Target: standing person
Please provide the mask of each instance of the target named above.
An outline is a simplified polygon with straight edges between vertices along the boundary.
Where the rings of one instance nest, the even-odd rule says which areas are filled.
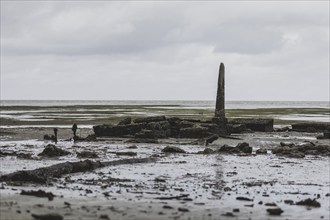
[[[78,124],[73,124],[72,129],[74,137],[75,138],[76,137],[77,125]]]
[[[57,143],[57,133],[58,129],[56,128],[53,129],[54,133],[54,141],[56,145]]]

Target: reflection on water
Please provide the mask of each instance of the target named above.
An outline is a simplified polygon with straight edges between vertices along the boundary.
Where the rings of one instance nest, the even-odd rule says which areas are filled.
[[[224,181],[224,177],[223,168],[222,163],[223,165],[223,156],[219,155],[217,155],[214,157],[215,161],[215,188],[219,190],[220,190],[221,194],[223,193],[223,189],[225,184]],[[220,195],[219,195],[220,197],[222,196]]]

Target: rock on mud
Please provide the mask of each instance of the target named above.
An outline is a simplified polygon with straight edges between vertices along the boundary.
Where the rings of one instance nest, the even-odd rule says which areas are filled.
[[[162,152],[167,153],[186,153],[184,150],[178,147],[172,146],[169,146],[165,147],[162,151]]]
[[[270,208],[266,210],[269,214],[270,215],[281,215],[284,211],[280,208]]]
[[[63,216],[60,215],[56,213],[51,213],[49,214],[44,214],[40,215],[36,214],[31,214],[34,219],[39,220],[63,220]]]
[[[210,148],[206,148],[202,151],[200,151],[196,154],[204,154],[208,155],[209,154],[213,154],[217,152]]]
[[[37,155],[39,156],[52,157],[63,156],[71,154],[70,152],[63,150],[55,146],[55,145],[50,144],[45,147],[46,148],[42,151],[43,152]]]
[[[307,198],[309,199],[298,201],[300,202],[295,203],[295,205],[301,205],[313,207],[321,207],[321,204],[317,201],[314,199],[313,199]]]
[[[256,149],[256,154],[267,154],[267,150],[265,149],[258,149],[257,151]]]
[[[237,154],[243,153],[247,154],[251,154],[252,152],[252,147],[250,147],[248,143],[244,142],[243,143],[239,143],[236,147],[233,147],[228,145],[224,145],[217,151],[220,153]]]
[[[132,152],[128,151],[129,152],[116,152],[116,155],[119,156],[137,156],[137,153],[136,152]]]
[[[330,146],[328,145],[316,145],[312,143],[306,143],[298,145],[297,145],[290,143],[289,144],[281,143],[281,146],[277,147],[272,150],[272,153],[277,155],[278,156],[283,156],[295,158],[304,158],[306,154],[307,155],[315,155],[326,156],[330,156]]]
[[[98,156],[95,152],[89,151],[81,151],[83,152],[78,152],[77,155],[78,158],[98,158]]]
[[[241,197],[236,197],[236,200],[247,201],[252,201],[254,200],[246,197],[243,197],[239,196]]]

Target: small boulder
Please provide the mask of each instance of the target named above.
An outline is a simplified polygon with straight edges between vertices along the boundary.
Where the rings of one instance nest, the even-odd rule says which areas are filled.
[[[270,215],[281,215],[284,211],[280,208],[271,208],[267,209],[267,211],[269,214]]]
[[[43,151],[39,154],[37,155],[39,156],[52,157],[63,156],[71,154],[71,153],[65,150],[63,150],[55,146],[55,145],[54,145],[51,144],[47,145]]]
[[[252,201],[254,200],[246,197],[242,197],[240,196],[235,198],[237,199],[235,200],[246,201]]]
[[[252,147],[250,147],[248,143],[244,142],[243,143],[239,143],[236,147],[242,152],[244,153],[248,153],[251,154],[252,152]]]
[[[210,148],[205,148],[203,152],[203,154],[212,154],[216,152]]]
[[[238,148],[230,146],[226,144],[222,146],[218,151],[220,153],[229,153],[231,154],[240,153],[240,150]]]
[[[267,150],[265,149],[258,149],[257,151],[256,149],[256,154],[267,154]]]
[[[172,146],[166,146],[162,151],[162,152],[167,153],[186,153],[185,151],[178,147]]]

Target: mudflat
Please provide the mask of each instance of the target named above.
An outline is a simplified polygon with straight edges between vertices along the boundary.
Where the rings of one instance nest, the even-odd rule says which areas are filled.
[[[58,177],[51,177],[44,184],[18,181],[6,181],[1,183],[1,219],[148,219],[291,219],[329,219],[330,183],[329,156],[320,154],[307,154],[300,158],[293,158],[289,155],[272,153],[272,151],[285,143],[291,143],[297,146],[312,143],[316,146],[321,145],[329,145],[329,140],[316,140],[317,133],[295,132],[271,132],[265,133],[257,132],[232,135],[233,138],[220,138],[208,146],[206,152],[204,146],[192,143],[192,139],[161,139],[158,144],[134,143],[126,143],[126,138],[106,138],[91,142],[77,142],[61,139],[55,146],[70,153],[69,155],[53,157],[38,156],[50,142],[43,141],[40,134],[51,131],[51,128],[13,128],[2,136],[1,148],[1,176],[18,171],[31,170],[66,162],[76,162],[88,159],[92,161],[113,161],[137,158],[155,158],[155,161],[148,163],[135,163],[101,167],[96,169],[68,174]],[[225,144],[234,147],[243,142],[248,143],[252,148],[252,153],[232,153],[219,151]],[[48,197],[38,197],[31,195],[21,195],[23,191],[36,191],[40,190],[55,195],[51,201]],[[174,153],[162,152],[166,146],[181,148],[185,153]],[[95,153],[98,158],[83,158],[77,156],[86,151]],[[70,128],[60,128],[61,136],[70,135]],[[80,131],[84,136],[90,133],[91,129],[85,128]],[[30,156],[25,158],[17,154],[22,153]],[[125,152],[133,152],[136,154],[125,154]]]

